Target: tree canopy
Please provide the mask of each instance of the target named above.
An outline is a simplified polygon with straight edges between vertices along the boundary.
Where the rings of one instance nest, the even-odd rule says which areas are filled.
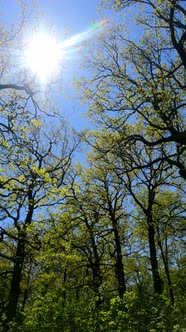
[[[13,32],[2,27],[0,33],[2,41],[0,70],[1,74],[0,95],[1,116],[0,129],[0,331],[5,332],[21,331],[26,332],[57,331],[71,332],[106,331],[110,332],[185,331],[185,250],[185,185],[186,173],[185,156],[186,144],[185,111],[186,28],[185,24],[186,10],[184,1],[170,0],[102,0],[102,8],[119,13],[120,19],[115,22],[108,22],[104,33],[100,34],[91,53],[84,62],[86,70],[81,80],[75,82],[79,97],[78,102],[83,101],[88,109],[87,113],[94,127],[77,133],[67,123],[50,98],[50,91],[52,84],[48,84],[46,99],[42,97],[42,87],[35,77],[16,68],[16,60],[9,56],[10,50],[21,45],[20,34],[26,23],[24,14],[20,25]],[[126,30],[123,14],[128,15],[131,9],[130,18],[140,34],[135,36]],[[48,116],[51,107],[53,117]]]

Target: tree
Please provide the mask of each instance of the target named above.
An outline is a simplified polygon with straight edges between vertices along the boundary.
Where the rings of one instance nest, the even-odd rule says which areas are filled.
[[[0,29],[1,43],[1,55],[0,74],[1,78],[0,91],[1,118],[0,125],[0,162],[1,166],[0,187],[0,213],[1,227],[0,258],[3,270],[1,276],[3,281],[7,276],[6,289],[3,293],[1,312],[4,331],[8,331],[14,321],[18,322],[28,298],[28,291],[30,279],[29,274],[32,269],[35,254],[41,247],[41,239],[45,225],[38,213],[43,212],[43,218],[47,217],[49,206],[53,209],[63,201],[65,188],[68,182],[68,175],[72,161],[72,157],[79,140],[59,116],[54,118],[51,130],[49,120],[46,120],[45,114],[53,115],[52,110],[53,106],[49,99],[49,93],[52,82],[44,90],[40,85],[36,77],[20,64],[23,63],[23,35],[31,12],[37,20],[37,12],[35,7],[21,4],[22,13],[17,26],[7,28],[2,25]],[[45,100],[41,97],[43,90],[47,91]],[[58,121],[59,127],[55,126]]]
[[[145,9],[150,9],[152,14],[157,18],[156,24],[159,25],[163,22],[164,24],[160,25],[167,31],[168,31],[171,38],[171,41],[173,46],[177,52],[181,60],[181,64],[186,68],[186,51],[185,47],[186,35],[185,31],[186,27],[184,19],[186,15],[186,10],[184,6],[184,0],[167,0],[163,2],[160,2],[156,0],[102,0],[102,5],[114,8],[117,10],[122,10],[130,6],[139,5],[145,5]],[[149,25],[150,27],[154,27],[150,21],[150,20],[146,21],[146,22],[142,19],[143,24]]]
[[[124,192],[120,182],[109,170],[109,169],[100,163],[96,166],[96,162],[92,157],[91,164],[91,168],[86,170],[83,175],[83,179],[86,186],[85,189],[86,196],[90,199],[92,196],[92,214],[94,217],[96,223],[93,227],[95,234],[96,241],[100,246],[103,242],[101,251],[102,261],[102,265],[106,264],[105,260],[110,261],[114,268],[116,281],[117,283],[118,294],[122,299],[126,289],[126,284],[123,260],[123,253],[124,241],[126,234],[122,234],[121,228],[125,233],[128,226],[123,223],[126,217],[123,204],[125,197],[125,192]],[[104,257],[103,252],[107,250],[109,251],[109,256]]]
[[[130,147],[131,144],[140,142],[145,146],[150,147],[159,152],[151,162],[157,165],[159,161],[166,162],[169,167],[176,167],[181,175],[185,180],[185,153],[186,135],[184,126],[185,92],[185,72],[184,61],[177,50],[178,44],[184,50],[185,34],[184,23],[185,9],[181,2],[166,1],[162,2],[156,1],[112,1],[112,3],[127,5],[134,3],[144,3],[147,9],[150,5],[151,11],[149,15],[141,13],[137,20],[142,31],[140,39],[128,39],[122,23],[110,28],[109,34],[102,36],[98,45],[97,52],[89,60],[88,68],[93,72],[92,79],[85,80],[80,83],[86,100],[89,104],[89,111],[91,116],[111,130],[120,131],[122,143]],[[170,32],[170,24],[172,24],[176,37],[181,39],[173,44]],[[167,15],[171,15],[172,10],[175,16],[172,22],[167,26]],[[143,167],[147,169],[149,165],[144,163]],[[132,130],[129,129],[132,122]],[[154,134],[149,136],[150,132]]]
[[[158,265],[157,251],[155,229],[153,213],[153,207],[155,203],[156,194],[161,185],[165,185],[170,174],[166,174],[164,178],[162,174],[164,170],[160,162],[156,168],[151,165],[148,170],[143,168],[140,170],[136,169],[135,164],[142,164],[146,162],[150,164],[153,157],[151,149],[146,149],[142,146],[138,146],[131,147],[130,151],[125,152],[125,147],[119,145],[115,139],[116,146],[111,148],[113,156],[110,157],[110,153],[105,157],[101,157],[104,158],[104,162],[111,165],[111,159],[114,159],[114,171],[121,182],[121,190],[127,190],[134,202],[141,210],[144,214],[148,237],[149,251],[152,273],[155,293],[162,294],[163,289],[162,286],[162,280],[160,276]],[[107,136],[107,142],[103,143],[103,138],[101,142],[96,142],[100,146],[104,145],[106,148],[110,143]],[[128,155],[128,159],[126,162],[126,155]],[[112,137],[110,137],[110,141],[112,142]]]
[[[107,1],[103,0],[101,5],[124,12],[129,6],[136,5],[138,9],[143,5],[144,11],[137,16],[137,22],[142,30],[142,39],[128,39],[122,25],[118,24],[115,28],[111,28],[109,36],[103,37],[98,47],[102,49],[102,57],[99,51],[90,61],[90,66],[93,71],[93,79],[88,81],[86,86],[86,79],[82,84],[85,94],[85,98],[89,102],[89,111],[91,116],[96,118],[99,122],[111,132],[116,131],[118,135],[118,146],[114,148],[115,142],[110,141],[110,145],[93,143],[96,148],[102,152],[102,158],[107,153],[114,152],[118,156],[118,147],[120,143],[123,147],[120,153],[120,157],[125,163],[125,168],[131,171],[140,170],[146,176],[153,166],[159,168],[167,163],[169,167],[164,167],[164,173],[171,167],[177,166],[180,176],[185,179],[185,150],[186,140],[184,124],[184,116],[185,100],[184,96],[185,86],[186,51],[185,46],[186,35],[185,30],[185,18],[186,14],[184,1],[176,1],[168,0],[163,2],[155,1]],[[153,158],[142,158],[141,153],[148,149],[154,151]],[[165,259],[160,242],[159,243],[168,280],[168,272]],[[131,145],[137,147],[131,152]],[[156,230],[153,228],[154,242]],[[170,294],[173,303],[173,294]]]
[[[185,203],[182,196],[180,192],[161,191],[158,193],[158,197],[156,201],[156,206],[153,212],[156,223],[156,232],[157,242],[160,249],[162,259],[166,277],[167,278],[168,288],[169,293],[172,304],[174,305],[174,291],[177,292],[176,287],[173,287],[172,283],[171,268],[173,264],[177,265],[176,264],[172,250],[173,247],[175,252],[178,250],[178,246],[182,247],[184,243],[184,239],[182,235],[184,227],[184,223]]]
[[[87,189],[86,189],[88,196],[93,195],[93,205],[97,207],[94,213],[100,230],[100,238],[104,238],[106,248],[108,247],[111,262],[114,266],[115,274],[119,298],[123,298],[123,295],[126,291],[126,282],[123,259],[123,253],[127,246],[126,244],[128,237],[127,230],[128,228],[127,223],[128,215],[124,207],[125,205],[126,193],[123,189],[121,181],[109,167],[103,162],[101,160],[97,161],[98,156],[92,152],[91,158],[89,155],[89,160],[91,168],[87,169],[84,173],[83,178],[86,184]],[[109,257],[105,259],[109,260]]]
[[[1,227],[1,232],[4,236],[1,243],[1,250],[0,257],[11,262],[10,268],[11,272],[8,300],[6,299],[7,304],[5,308],[6,317],[5,324],[5,330],[8,329],[8,324],[14,320],[19,311],[18,306],[21,293],[21,284],[23,277],[23,272],[27,257],[29,257],[32,251],[39,249],[41,245],[40,238],[42,231],[42,227],[34,230],[32,227],[33,222],[39,225],[39,220],[36,213],[50,206],[54,207],[62,201],[64,195],[63,188],[67,182],[67,174],[71,165],[72,155],[78,142],[75,141],[71,143],[67,140],[67,134],[64,128],[67,124],[62,123],[59,129],[49,132],[43,131],[41,121],[30,118],[25,109],[19,108],[13,108],[10,114],[10,106],[7,113],[5,109],[3,122],[12,129],[3,133],[3,140],[1,143],[1,191],[0,195],[1,199],[1,219],[4,223]]]

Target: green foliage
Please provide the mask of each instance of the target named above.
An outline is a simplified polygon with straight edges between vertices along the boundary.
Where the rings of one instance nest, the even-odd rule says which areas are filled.
[[[107,35],[101,35],[96,52],[90,58],[88,68],[93,70],[93,78],[83,79],[78,84],[89,107],[89,115],[96,123],[98,130],[86,131],[82,136],[89,147],[86,164],[82,165],[73,161],[74,152],[79,142],[63,121],[53,118],[52,125],[41,116],[41,109],[33,92],[38,84],[34,81],[25,87],[19,76],[18,85],[12,84],[4,85],[0,84],[1,98],[0,146],[0,297],[1,332],[101,332],[176,332],[185,331],[185,273],[184,246],[185,200],[184,196],[185,162],[185,129],[184,125],[185,89],[184,61],[180,50],[184,51],[183,17],[185,13],[182,2],[162,1],[148,1],[102,0],[104,4],[123,11],[130,5],[144,3],[152,14],[141,13],[137,20],[142,35],[134,40],[127,37],[121,23],[109,27]],[[155,286],[158,275],[160,282],[158,292]],[[1,28],[0,33],[4,41],[6,34]],[[2,58],[7,58],[6,51]]]

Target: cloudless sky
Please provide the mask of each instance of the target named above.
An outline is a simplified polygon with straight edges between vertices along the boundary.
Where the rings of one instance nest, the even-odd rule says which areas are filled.
[[[97,12],[97,8],[100,4],[100,0],[39,0],[37,1],[38,6],[42,13],[41,21],[51,25],[57,33],[58,38],[63,40],[65,32],[69,37],[73,35],[84,31],[91,27],[91,24],[100,20],[99,16]],[[79,106],[77,101],[70,99],[74,94],[72,87],[73,74],[77,75],[84,55],[83,51],[79,54],[74,54],[73,57],[64,64],[64,95],[58,96],[57,103],[61,105],[62,112],[76,129],[81,129],[89,123],[83,118],[81,113],[85,113],[86,109]],[[13,24],[19,16],[20,10],[20,6],[16,0],[0,0],[0,7],[1,19],[8,24]],[[32,1],[26,1],[30,5]]]
[[[96,20],[99,19],[96,9],[100,4],[100,0],[37,0],[36,2],[41,11],[45,16],[49,23],[55,26],[59,29],[68,29],[71,33],[76,33],[83,30],[91,24],[92,20]],[[16,18],[20,11],[20,6],[17,0],[0,0],[0,11],[2,16],[10,23],[14,23]],[[28,4],[32,4],[32,1],[27,0],[23,1]]]

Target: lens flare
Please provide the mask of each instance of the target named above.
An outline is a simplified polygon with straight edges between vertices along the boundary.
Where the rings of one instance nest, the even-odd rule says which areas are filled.
[[[102,28],[107,21],[108,20],[102,20],[102,21],[92,24],[91,27],[86,30],[71,37],[62,43],[61,46],[62,48],[67,49],[71,47],[82,43],[82,42],[87,40],[91,38],[95,35],[101,32]]]

